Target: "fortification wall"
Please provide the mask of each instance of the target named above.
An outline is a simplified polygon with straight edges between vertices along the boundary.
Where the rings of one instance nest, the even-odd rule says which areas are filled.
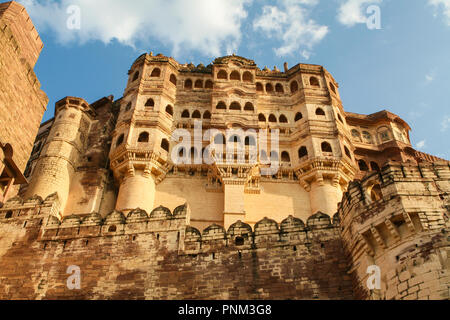
[[[14,153],[13,158],[19,169],[23,172],[26,165],[48,101],[46,94],[40,88],[40,84],[33,70],[34,65],[42,48],[42,44],[29,18],[21,5],[14,3],[2,3],[0,7],[0,110],[0,141],[5,144],[9,143],[13,147]],[[16,130],[19,122],[22,130]],[[15,194],[12,190],[9,194]]]
[[[351,273],[355,280],[355,297],[366,299],[449,299],[450,281],[449,193],[450,170],[448,162],[438,162],[434,164],[409,164],[391,163],[379,173],[368,174],[361,182],[352,182],[339,209],[342,228],[342,236],[351,264]],[[369,266],[378,266],[381,273],[380,287],[369,290],[366,284],[371,274],[367,272]]]
[[[264,219],[253,228],[241,222],[234,224],[227,232],[218,225],[210,226],[201,233],[188,225],[189,209],[186,205],[176,208],[173,214],[167,209],[162,207],[155,209],[149,216],[145,211],[135,210],[126,217],[121,212],[113,212],[104,219],[94,213],[82,220],[77,216],[69,216],[60,221],[51,204],[59,202],[52,196],[45,200],[37,198],[24,202],[17,197],[0,210],[0,299],[246,299],[353,299],[351,278],[346,274],[347,265],[339,235],[337,220],[332,223],[328,215],[318,214],[310,218],[306,225],[299,219],[289,217],[279,226],[274,220]],[[81,290],[69,290],[65,284],[69,276],[66,272],[70,265],[79,266],[81,271]]]

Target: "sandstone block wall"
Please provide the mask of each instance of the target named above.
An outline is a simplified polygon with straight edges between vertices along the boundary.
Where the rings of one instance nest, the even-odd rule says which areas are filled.
[[[333,224],[329,216],[320,214],[309,219],[306,225],[299,219],[289,217],[280,226],[273,220],[265,219],[257,224],[253,230],[249,225],[238,222],[227,231],[215,224],[202,232],[186,225],[189,215],[187,206],[176,207],[173,214],[163,207],[155,209],[150,215],[140,210],[133,211],[126,218],[121,212],[113,212],[104,219],[94,214],[81,219],[76,216],[67,217],[61,221],[52,212],[52,203],[57,201],[51,198],[44,200],[37,198],[24,202],[17,198],[0,211],[0,299],[278,299],[353,299],[351,277],[346,274],[347,266],[336,220]],[[65,284],[69,275],[65,272],[70,265],[78,265],[81,270],[81,290],[69,290]],[[11,217],[6,218],[7,212],[12,212]]]
[[[8,143],[12,145],[14,152],[13,158],[20,170],[24,171],[29,157],[33,148],[33,144],[48,102],[47,96],[40,88],[40,84],[33,70],[35,64],[42,48],[42,43],[22,5],[15,3],[1,3],[0,8],[0,112],[0,141],[4,144]],[[17,130],[17,123],[20,123],[21,130]]]
[[[342,228],[342,236],[348,255],[351,260],[351,272],[359,286],[355,287],[355,298],[388,299],[448,299],[450,288],[450,231],[449,215],[450,168],[448,162],[438,162],[434,164],[422,164],[418,165],[393,163],[383,168],[382,172],[367,175],[361,182],[353,182],[344,196],[339,212]],[[379,267],[381,272],[381,287],[371,291],[366,285],[369,275],[366,268],[374,265]]]

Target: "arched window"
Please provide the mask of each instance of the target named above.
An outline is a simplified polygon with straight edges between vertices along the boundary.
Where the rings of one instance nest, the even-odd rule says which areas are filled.
[[[331,145],[327,142],[323,142],[321,145],[321,148],[322,152],[331,153],[333,152],[332,149]]]
[[[217,134],[214,138],[214,143],[219,145],[220,143],[221,145],[225,144],[225,136],[222,134]]]
[[[227,80],[228,79],[228,75],[226,71],[224,70],[220,70],[217,75],[217,79]]]
[[[129,111],[130,110],[132,106],[131,102],[129,102],[126,107],[125,110],[125,111]]]
[[[274,116],[276,115],[271,114],[269,117],[269,122],[276,123],[277,121],[276,117]]]
[[[259,122],[266,122],[266,118],[264,114],[259,114],[258,119]]]
[[[365,131],[364,132],[363,130],[362,135],[366,143],[372,144],[373,142],[372,136],[369,132]]]
[[[385,142],[391,140],[391,136],[390,131],[387,127],[382,127],[378,129],[378,131],[381,142]]]
[[[264,88],[263,90],[263,86],[262,84],[258,82],[257,84],[256,82],[256,91],[259,92],[263,92]]]
[[[233,110],[241,111],[241,105],[237,102],[233,102],[230,106],[231,107],[228,109]]]
[[[230,137],[228,141],[234,143],[240,143],[241,141],[239,137],[240,136],[234,135]]]
[[[197,110],[193,112],[192,117],[192,118],[196,119],[200,119],[201,117],[201,113]]]
[[[266,91],[267,93],[275,91],[274,90],[272,84],[268,83],[266,85]]]
[[[333,83],[330,82],[329,85],[332,92],[336,94],[336,89]]]
[[[173,107],[170,105],[168,105],[165,110],[167,114],[171,115],[172,117],[173,115]]]
[[[294,93],[298,91],[298,82],[294,80],[294,81],[291,82],[290,87],[291,93]]]
[[[252,73],[249,72],[249,71],[245,71],[247,72],[244,72],[243,77],[243,81],[246,82],[253,82],[253,77]]]
[[[160,77],[161,73],[161,70],[159,68],[155,68],[155,70],[154,68],[151,74],[151,77]]]
[[[188,110],[184,110],[182,113],[181,117],[184,118],[190,118],[190,114]]]
[[[199,89],[203,88],[203,81],[201,80],[196,80],[195,84],[195,88]]]
[[[308,151],[306,147],[304,146],[302,146],[298,151],[298,155],[299,159],[303,159],[301,158],[308,156]]]
[[[300,112],[296,114],[295,119],[296,122],[302,119],[303,119],[303,117],[302,112],[301,114]]]
[[[226,110],[226,108],[227,108],[225,103],[221,101],[221,102],[218,103],[216,107],[216,109],[221,110]]]
[[[162,149],[168,152],[169,152],[169,141],[166,139],[162,139],[161,146]]]
[[[369,171],[369,169],[366,162],[365,161],[361,159],[361,160],[358,161],[359,169],[362,171]]]
[[[247,136],[245,139],[245,145],[248,146],[256,146],[256,140],[254,136]]]
[[[176,86],[177,84],[177,79],[175,75],[173,74],[171,74],[170,78],[170,82]]]
[[[204,116],[203,114],[203,119],[209,119],[207,120],[211,119],[211,113],[209,111],[205,111]]]
[[[361,141],[361,135],[359,131],[355,129],[354,128],[351,132],[353,138],[358,141]]]
[[[260,153],[260,161],[267,161],[268,159],[267,154],[265,150],[261,150]]]
[[[371,170],[374,171],[380,171],[380,169],[379,165],[375,162],[371,161],[373,162],[370,162]]]
[[[233,71],[230,75],[230,80],[240,81],[241,80],[240,73],[237,71]]]
[[[278,93],[284,93],[284,89],[282,85],[279,83],[277,83],[275,87],[275,91]]]
[[[323,109],[321,108],[317,108],[316,111],[316,115],[321,116],[325,116],[325,113]]]
[[[281,158],[282,162],[290,162],[290,156],[288,152],[287,151],[283,151],[281,155]]]
[[[248,102],[247,102],[244,108],[245,111],[254,111],[254,107],[252,103]]]
[[[5,219],[10,219],[12,217],[13,213],[12,211],[8,211],[5,215]]]
[[[147,132],[143,132],[139,135],[138,142],[146,143],[149,142],[149,133]]]
[[[375,184],[371,189],[370,191],[370,195],[371,199],[373,202],[381,200],[383,197],[381,186],[379,184]]]
[[[208,89],[213,89],[213,82],[211,80],[207,80],[205,83],[205,88]]]
[[[279,119],[279,122],[282,123],[288,123],[288,121],[285,115],[281,115]]]
[[[124,141],[124,134],[121,134],[117,140],[116,145],[116,147],[120,146]]]
[[[154,107],[155,104],[153,99],[149,98],[146,103],[145,106],[146,107]]]
[[[347,157],[351,159],[351,157],[352,159],[351,154],[349,150],[345,145],[344,147],[345,153]]]
[[[192,147],[190,151],[190,153],[191,159],[195,159],[197,156],[197,149],[194,147]]]
[[[140,75],[139,71],[136,71],[132,79],[132,82],[136,81],[139,77],[139,73]]]
[[[182,148],[179,148],[179,150],[178,154],[179,158],[184,158],[187,154],[186,149],[184,147],[180,147]]]
[[[186,81],[185,79],[185,83],[184,88],[187,89],[192,89],[193,84],[191,79],[187,79]]]
[[[310,77],[310,80],[309,81],[311,86],[318,87],[320,87],[320,84],[318,78],[314,77]]]

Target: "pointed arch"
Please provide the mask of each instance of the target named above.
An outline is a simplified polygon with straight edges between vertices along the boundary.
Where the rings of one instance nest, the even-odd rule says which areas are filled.
[[[184,110],[181,115],[181,118],[190,118],[190,114],[188,110]]]
[[[284,89],[282,85],[283,84],[277,83],[275,87],[275,91],[278,93],[284,93]]]
[[[146,143],[149,142],[149,133],[147,132],[144,132],[140,133],[140,134],[138,138],[138,142],[142,143]]]
[[[298,82],[295,80],[291,82],[290,87],[291,93],[295,93],[297,92],[299,88],[298,86]]]
[[[192,115],[192,118],[197,119],[201,119],[201,113],[197,110],[195,110]]]
[[[151,74],[151,77],[160,77],[161,73],[161,70],[159,68],[155,68],[155,70],[154,68]]]
[[[332,148],[330,144],[331,143],[326,142],[322,142],[321,147],[322,152],[331,153],[333,152]]]
[[[279,121],[281,123],[288,123],[288,120],[286,116],[282,114],[281,116],[280,114]]]
[[[205,111],[204,116],[203,114],[203,119],[205,119],[210,120],[211,118],[211,113],[209,111]]]
[[[176,86],[177,84],[177,77],[173,74],[171,74],[170,77],[170,82]]]
[[[198,79],[198,80],[195,81],[195,83],[194,87],[197,89],[202,89],[203,87],[203,80]]]
[[[241,76],[239,72],[235,70],[236,71],[232,71],[230,75],[230,80],[236,81],[240,81],[241,80]]]
[[[188,80],[185,80],[184,88],[189,90],[192,89],[193,85],[192,80],[190,79],[186,79]]]
[[[149,98],[145,104],[145,107],[154,107],[155,105],[155,103],[153,99],[151,98]]]
[[[243,81],[246,82],[253,82],[253,76],[251,72],[247,71],[245,71],[243,75]]]

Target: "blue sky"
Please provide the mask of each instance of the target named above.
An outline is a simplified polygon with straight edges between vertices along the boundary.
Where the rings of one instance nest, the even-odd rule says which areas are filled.
[[[22,0],[40,33],[45,46],[35,70],[50,101],[44,120],[53,117],[55,102],[68,95],[81,97],[90,102],[111,94],[120,99],[127,81],[127,72],[132,63],[141,53],[152,51],[175,57],[180,63],[209,64],[218,56],[234,53],[254,60],[260,68],[277,66],[282,71],[284,61],[291,66],[301,62],[323,65],[339,83],[345,111],[368,114],[386,109],[399,115],[412,126],[412,145],[422,151],[450,159],[450,103],[447,95],[450,90],[450,0],[278,0],[274,1],[254,0],[138,0],[130,1],[108,0],[68,0],[54,1]],[[367,13],[367,8],[374,5],[379,9],[382,29],[369,29],[367,22],[374,12]],[[76,29],[67,27],[67,20]]]

